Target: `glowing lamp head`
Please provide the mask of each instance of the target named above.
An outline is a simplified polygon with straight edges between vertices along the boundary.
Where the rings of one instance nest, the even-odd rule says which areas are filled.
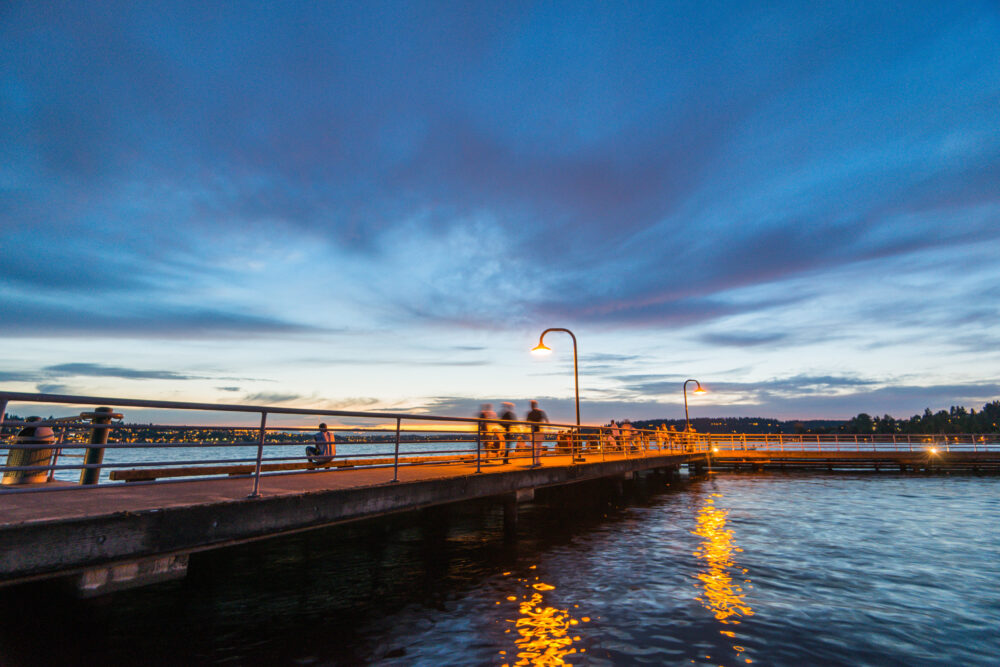
[[[694,390],[693,394],[703,394],[707,393],[706,389],[705,391],[700,385]]]
[[[540,340],[539,345],[531,349],[532,354],[539,355],[546,355],[551,353],[551,348],[547,347]]]

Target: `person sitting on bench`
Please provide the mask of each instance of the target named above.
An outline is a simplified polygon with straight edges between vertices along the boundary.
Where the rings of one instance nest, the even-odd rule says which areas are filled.
[[[316,446],[306,446],[306,454],[310,463],[314,464],[321,463],[328,463],[335,455],[335,436],[333,432],[329,431],[326,423],[322,423],[318,425],[320,430],[314,435]]]

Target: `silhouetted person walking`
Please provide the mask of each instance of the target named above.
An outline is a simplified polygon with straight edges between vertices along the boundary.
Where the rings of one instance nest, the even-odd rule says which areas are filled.
[[[550,422],[545,412],[539,408],[537,400],[531,400],[531,408],[525,420],[531,423],[532,448],[533,456],[533,465],[539,465],[539,458],[544,437],[541,431],[540,424]]]
[[[513,422],[518,420],[517,416],[514,410],[514,404],[510,402],[505,402],[501,404],[503,409],[499,419],[506,421],[503,425],[505,433],[505,439],[503,463],[508,465],[510,452],[514,437],[512,433]]]

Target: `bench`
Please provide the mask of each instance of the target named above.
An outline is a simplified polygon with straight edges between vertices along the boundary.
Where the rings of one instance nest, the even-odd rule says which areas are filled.
[[[119,469],[110,471],[110,480],[115,481],[138,482],[168,478],[223,475],[236,476],[255,474],[256,464],[244,464],[218,465],[167,468]],[[306,461],[281,463],[266,463],[261,465],[261,473],[302,470],[307,471],[317,471],[360,467],[393,465],[395,458],[372,458],[368,459],[335,460],[330,462],[313,464]],[[475,454],[446,457],[400,457],[399,464],[440,464],[475,461]]]

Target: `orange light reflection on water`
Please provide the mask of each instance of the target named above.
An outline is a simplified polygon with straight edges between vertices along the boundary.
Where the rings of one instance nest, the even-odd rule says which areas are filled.
[[[697,527],[693,534],[703,538],[694,555],[706,562],[707,570],[699,573],[697,577],[701,583],[702,595],[697,598],[722,623],[739,623],[738,617],[753,615],[753,611],[745,599],[745,594],[742,587],[734,582],[729,570],[736,567],[732,554],[743,550],[734,545],[732,531],[726,527],[728,511],[715,507],[715,498],[720,494],[713,494],[699,511],[696,520]]]
[[[742,586],[735,582],[730,572],[738,568],[732,554],[743,551],[734,544],[733,531],[727,527],[728,510],[715,507],[715,500],[721,494],[712,494],[698,512],[694,534],[703,539],[693,555],[705,561],[707,569],[697,573],[701,593],[696,599],[723,624],[740,624],[740,618],[752,616],[753,610],[745,598],[746,594]],[[742,655],[747,650],[743,646],[733,645],[736,655],[750,664],[753,660]],[[720,630],[721,634],[731,639],[737,637],[733,631]],[[746,569],[738,569],[741,576],[746,574]],[[743,579],[743,583],[750,583],[750,579]]]
[[[507,601],[518,602],[518,618],[506,621],[513,624],[518,637],[514,640],[517,660],[513,665],[566,665],[565,657],[578,652],[573,644],[580,641],[580,637],[573,633],[580,620],[571,617],[568,609],[560,609],[545,604],[544,594],[555,589],[552,585],[540,582],[530,583],[522,579],[527,590],[518,600],[518,596],[508,596]],[[583,617],[584,622],[590,621],[589,617]]]

